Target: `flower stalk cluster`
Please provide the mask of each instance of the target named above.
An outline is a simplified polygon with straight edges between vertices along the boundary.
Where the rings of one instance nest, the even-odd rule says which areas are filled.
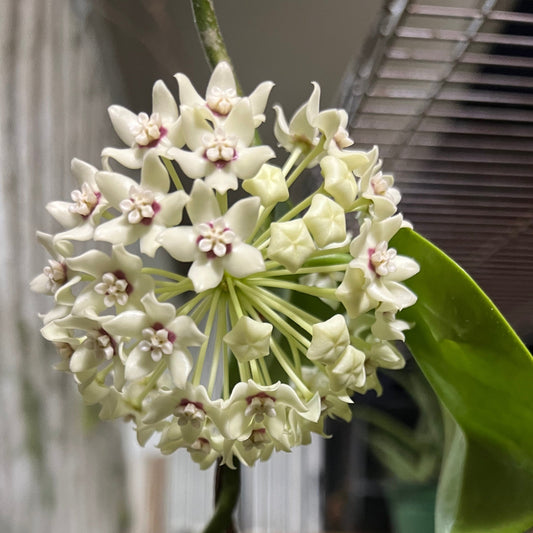
[[[268,458],[274,450],[290,451],[292,447],[310,442],[312,432],[323,435],[326,416],[350,420],[353,394],[380,389],[378,368],[401,368],[405,361],[391,342],[401,340],[409,325],[395,317],[398,311],[413,304],[417,297],[401,283],[419,270],[414,260],[398,255],[388,242],[405,223],[397,208],[400,196],[391,176],[382,172],[377,150],[353,150],[344,110],[319,108],[320,88],[315,83],[309,100],[288,120],[277,105],[274,133],[287,158],[278,166],[272,147],[253,144],[256,130],[265,120],[264,111],[273,83],[263,82],[247,97],[239,97],[230,65],[219,63],[202,97],[184,74],[177,74],[180,106],[161,80],[154,85],[152,113],[135,114],[117,105],[108,109],[112,123],[125,148],[106,147],[102,152],[102,170],[75,159],[71,167],[78,184],[70,202],[54,201],[46,207],[62,228],[54,234],[37,233],[50,256],[48,264],[32,283],[33,290],[51,295],[55,304],[43,317],[42,335],[57,345],[61,360],[56,367],[72,373],[87,404],[100,404],[102,419],[124,418],[133,422],[141,445],[158,432],[158,446],[165,455],[183,447],[204,469],[218,459],[231,467],[237,460],[249,465]],[[313,166],[320,177],[312,194],[296,202],[292,187],[298,179],[308,179]],[[140,169],[140,180],[125,174]]]

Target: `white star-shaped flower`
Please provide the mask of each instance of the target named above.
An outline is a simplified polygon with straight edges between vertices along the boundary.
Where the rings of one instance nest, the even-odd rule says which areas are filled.
[[[163,391],[147,405],[146,412],[143,422],[147,424],[152,424],[165,419],[173,414],[181,430],[181,435],[188,444],[194,443],[201,433],[209,419],[222,408],[222,400],[211,401],[205,387],[187,382],[183,389],[175,389],[167,391]]]
[[[275,156],[274,152],[270,146],[249,146],[253,140],[255,131],[252,112],[248,99],[242,99],[234,106],[223,125],[212,126],[197,109],[184,107],[182,117],[186,144],[192,151],[181,150],[177,148],[171,150],[172,158],[176,160],[189,178],[196,179],[204,178],[207,185],[221,194],[231,190],[237,189],[238,183],[237,178],[244,180],[251,178],[256,175],[264,162]]]
[[[127,252],[122,245],[113,245],[111,257],[98,250],[90,250],[79,256],[67,260],[68,267],[76,271],[87,274],[94,279],[77,296],[73,306],[73,313],[80,314],[92,313],[99,314],[107,308],[114,307],[119,312],[129,308],[138,308],[142,297],[153,289],[153,280],[150,276],[141,273],[142,261],[139,256]]]
[[[378,222],[366,218],[360,229],[360,233],[352,242],[350,246],[350,252],[354,259],[350,262],[343,281],[336,291],[337,297],[344,305],[351,317],[355,317],[377,307],[381,303],[391,304],[397,311],[414,304],[416,300],[416,296],[400,282],[405,280],[416,274],[419,270],[418,264],[410,258],[397,255],[395,249],[388,247],[388,242],[402,226],[403,218],[400,214],[395,216]]]
[[[53,236],[55,241],[68,240],[85,241],[91,239],[103,213],[109,205],[97,186],[95,177],[98,171],[95,167],[78,159],[73,159],[71,163],[71,170],[79,185],[79,189],[75,189],[71,194],[72,202],[54,201],[47,204],[47,210],[66,230]]]
[[[180,101],[182,106],[201,108],[206,110],[212,120],[220,124],[223,123],[237,103],[241,101],[242,97],[238,96],[234,75],[230,65],[226,62],[220,62],[214,69],[207,86],[205,99],[200,96],[190,81],[188,77],[180,73],[175,75],[179,87]],[[264,111],[268,97],[273,86],[272,82],[267,81],[261,83],[248,97],[252,111],[254,127],[258,126],[265,120]]]
[[[294,114],[288,123],[282,109],[279,105],[273,106],[276,113],[276,121],[274,127],[274,133],[280,145],[290,153],[296,149],[301,149],[304,154],[312,150],[318,142],[319,137],[319,133],[316,127],[311,123],[318,110],[320,94],[320,89],[318,84],[314,83],[312,93],[308,101],[303,104]],[[311,162],[310,167],[316,163]]]
[[[108,110],[111,121],[116,132],[120,138],[128,147],[123,149],[108,147],[102,151],[102,160],[104,168],[110,170],[108,160],[112,158],[127,168],[136,169],[142,167],[144,157],[151,152],[163,156],[170,157],[167,153],[169,148],[183,146],[183,140],[177,104],[163,81],[159,80],[154,85],[152,94],[153,110],[151,116],[144,112],[136,114],[121,106],[117,105],[110,106]]]
[[[176,316],[176,310],[172,304],[158,302],[153,293],[149,293],[140,300],[146,311],[134,310],[125,311],[105,323],[106,330],[112,334],[124,336],[134,340],[135,344],[127,356],[125,364],[125,376],[127,380],[135,380],[140,379],[154,370],[159,361],[164,360],[177,387],[184,387],[188,376],[192,368],[192,358],[188,350],[188,346],[199,346],[205,341],[206,337],[197,327],[193,320],[187,316]]]
[[[187,207],[189,217],[193,225],[170,228],[161,233],[159,241],[172,257],[183,262],[192,262],[188,275],[192,282],[197,293],[218,286],[225,272],[235,277],[240,278],[263,271],[265,267],[261,253],[254,247],[244,242],[256,225],[260,204],[258,197],[251,197],[238,201],[222,216],[214,192],[201,181],[196,181],[193,187]]]
[[[272,438],[279,442],[284,440],[287,411],[294,410],[301,416],[312,421],[318,420],[320,413],[320,399],[318,394],[314,395],[309,401],[304,403],[290,386],[279,382],[266,386],[257,385],[252,379],[245,383],[241,382],[234,387],[230,397],[225,403],[223,409],[214,421],[221,432],[227,439],[243,441],[248,438],[254,429],[254,424],[260,424],[265,427]]]
[[[244,180],[254,177],[263,164],[275,155],[274,151],[268,146],[250,146],[253,140],[255,131],[252,110],[248,99],[241,99],[233,108],[222,125],[213,126],[198,109],[186,107],[182,108],[182,118],[186,143],[191,151],[179,149],[171,149],[169,153],[179,164],[186,175],[194,180],[204,178],[207,185],[221,194],[238,188],[237,178]]]
[[[109,172],[99,172],[96,178],[99,187],[112,206],[121,212],[120,216],[102,224],[96,228],[94,236],[95,240],[101,240],[117,244],[127,245],[140,239],[140,247],[142,252],[153,257],[159,245],[156,239],[160,232],[166,228],[180,223],[184,206],[188,199],[188,195],[182,190],[168,193],[170,182],[167,171],[155,152],[146,156],[142,168],[140,184],[128,177],[117,173]]]

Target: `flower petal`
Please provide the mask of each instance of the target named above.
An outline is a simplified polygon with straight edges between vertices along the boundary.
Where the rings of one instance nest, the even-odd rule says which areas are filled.
[[[183,131],[187,146],[192,150],[203,149],[204,145],[203,141],[205,134],[213,134],[213,129],[206,120],[204,114],[196,108],[182,107],[182,123]]]
[[[76,213],[72,213],[69,208],[73,205],[71,202],[59,201],[52,201],[47,204],[46,208],[50,215],[65,228],[72,228],[83,222],[83,217]]]
[[[182,105],[191,107],[204,105],[205,103],[204,99],[200,96],[187,76],[181,73],[179,73],[174,76],[178,83],[179,89],[179,95],[180,101]]]
[[[159,202],[161,209],[157,216],[157,220],[166,226],[176,226],[181,222],[182,218],[183,209],[189,199],[189,197],[184,191],[180,190],[164,196]]]
[[[130,311],[125,311],[112,318],[106,322],[105,327],[106,331],[114,335],[129,337],[135,337],[144,328],[149,325],[150,321],[146,314],[139,310],[128,310]]]
[[[119,173],[103,171],[99,171],[96,176],[96,181],[99,189],[112,206],[118,209],[121,201],[130,196],[130,190],[132,186],[137,186],[137,183],[132,179]]]
[[[231,162],[230,165],[236,176],[243,180],[249,179],[255,176],[263,164],[269,159],[275,157],[275,153],[270,147],[265,145],[266,146],[256,146],[239,150],[237,159]]]
[[[213,191],[202,181],[196,181],[193,186],[190,196],[190,200],[187,206],[187,211],[192,222],[194,225],[210,221],[220,217],[221,213]]]
[[[138,346],[134,347],[126,359],[125,370],[125,378],[128,380],[135,381],[144,377],[154,370],[156,364],[151,357],[149,352],[141,350]]]
[[[120,244],[127,245],[137,240],[142,234],[146,232],[146,226],[138,224],[134,225],[130,224],[125,217],[122,216],[109,221],[97,227],[94,234],[94,239],[97,240],[109,242],[113,244]]]
[[[207,338],[198,328],[192,319],[187,316],[178,316],[169,323],[167,324],[167,328],[176,334],[176,344],[182,347],[193,346],[200,346]]]
[[[236,90],[236,85],[234,75],[231,67],[228,62],[224,61],[219,62],[213,71],[208,84],[206,92],[208,94],[216,87],[224,91],[230,89]]]
[[[254,124],[256,128],[259,124],[265,120],[263,113],[270,93],[274,85],[274,83],[270,81],[266,81],[259,84],[253,92],[249,95],[249,99],[254,117]]]
[[[174,98],[165,84],[162,80],[159,80],[154,84],[152,94],[153,112],[159,113],[163,124],[173,122],[178,119],[178,108]]]
[[[204,258],[200,258],[193,262],[190,269],[189,268],[188,276],[192,281],[196,292],[199,293],[211,288],[216,287],[222,279],[224,271],[222,260],[219,258],[212,259]]]
[[[141,168],[144,155],[147,151],[145,149],[137,148],[126,148],[120,149],[109,147],[103,149],[101,154],[103,167],[107,170],[112,170],[107,160],[111,158],[115,160],[124,167],[131,169],[136,169]]]
[[[229,114],[224,124],[224,129],[227,135],[235,135],[244,146],[249,146],[253,139],[255,130],[252,112],[249,100],[245,98],[243,98],[235,105]]]
[[[167,193],[169,189],[170,183],[168,173],[164,165],[155,151],[149,151],[144,159],[141,174],[141,179],[140,183],[141,187],[149,189],[155,192]]]
[[[179,261],[186,262],[190,262],[194,260],[197,254],[196,236],[192,228],[193,227],[175,227],[163,231],[158,237],[159,242],[167,251],[171,256]]]
[[[240,200],[231,207],[224,216],[224,219],[229,228],[237,234],[242,240],[246,240],[253,230],[257,221],[260,207],[260,201],[258,197],[251,197]]]
[[[92,186],[96,185],[95,179],[95,175],[97,171],[96,167],[88,163],[74,157],[71,162],[71,171],[80,186],[84,183],[87,183]]]
[[[182,170],[189,178],[194,179],[203,178],[213,166],[210,162],[198,153],[175,148],[170,148],[167,153],[168,157],[176,161],[180,166]]]
[[[137,124],[137,115],[126,108],[118,105],[113,105],[108,108],[108,113],[113,126],[117,134],[124,143],[130,147],[135,143],[134,136],[131,131],[131,126]]]
[[[174,383],[178,388],[184,388],[187,382],[187,379],[192,369],[192,360],[191,356],[182,351],[176,351],[168,356],[167,364]]]
[[[242,278],[255,273],[262,272],[265,270],[265,264],[261,252],[251,245],[241,243],[234,246],[232,252],[224,257],[224,269],[233,276],[238,278]]]

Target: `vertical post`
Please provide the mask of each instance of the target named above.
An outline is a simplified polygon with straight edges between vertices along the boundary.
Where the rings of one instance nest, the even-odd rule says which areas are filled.
[[[102,139],[110,131],[105,109],[109,103],[106,80],[101,71],[97,42],[81,12],[74,12],[75,3],[62,0],[3,0],[0,4],[0,138],[0,197],[2,206],[0,210],[0,292],[2,296],[0,315],[0,396],[4,421],[0,447],[0,530],[68,533],[81,530],[114,533],[124,528],[127,514],[119,426],[112,424],[99,424],[94,411],[83,406],[71,376],[54,371],[51,366],[60,359],[40,336],[37,312],[46,310],[45,298],[29,292],[28,283],[47,263],[47,254],[35,241],[36,228],[51,232],[59,229],[43,207],[44,202],[56,199],[68,199],[71,190],[77,187],[69,174],[70,158],[75,155],[98,165]]]

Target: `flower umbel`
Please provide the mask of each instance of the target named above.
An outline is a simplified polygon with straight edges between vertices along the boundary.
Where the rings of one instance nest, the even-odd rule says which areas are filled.
[[[102,419],[124,417],[135,422],[139,442],[144,443],[153,433],[160,433],[159,447],[165,455],[183,447],[203,469],[218,459],[232,467],[236,459],[250,465],[279,451],[310,442],[310,433],[322,435],[326,416],[350,419],[350,395],[380,389],[378,368],[400,368],[404,361],[390,341],[402,340],[408,324],[396,318],[396,312],[416,301],[417,297],[401,283],[419,270],[414,260],[398,255],[388,242],[405,223],[396,208],[400,198],[391,176],[382,173],[376,149],[366,152],[355,149],[346,129],[347,113],[336,109],[319,110],[320,89],[316,83],[309,99],[289,122],[277,106],[276,136],[289,155],[282,164],[267,163],[275,154],[270,146],[252,146],[256,128],[264,121],[263,113],[272,83],[264,82],[248,97],[238,96],[230,66],[222,62],[215,70],[203,99],[184,75],[177,74],[181,106],[162,82],[154,84],[154,112],[136,114],[115,105],[109,110],[115,129],[128,148],[103,148],[101,170],[75,159],[72,167],[79,184],[68,202],[53,202],[47,207],[63,228],[55,235],[38,234],[52,258],[32,283],[32,289],[53,296],[53,308],[44,315],[43,335],[59,347],[62,360],[57,368],[73,373],[86,403],[100,403]],[[319,166],[322,178],[306,198],[295,199],[291,186],[311,167]],[[111,171],[112,158],[126,168],[141,169],[140,179]],[[156,253],[175,259],[174,271],[153,267]],[[361,230],[353,237],[347,229],[355,217]],[[79,244],[103,240],[88,250]]]

